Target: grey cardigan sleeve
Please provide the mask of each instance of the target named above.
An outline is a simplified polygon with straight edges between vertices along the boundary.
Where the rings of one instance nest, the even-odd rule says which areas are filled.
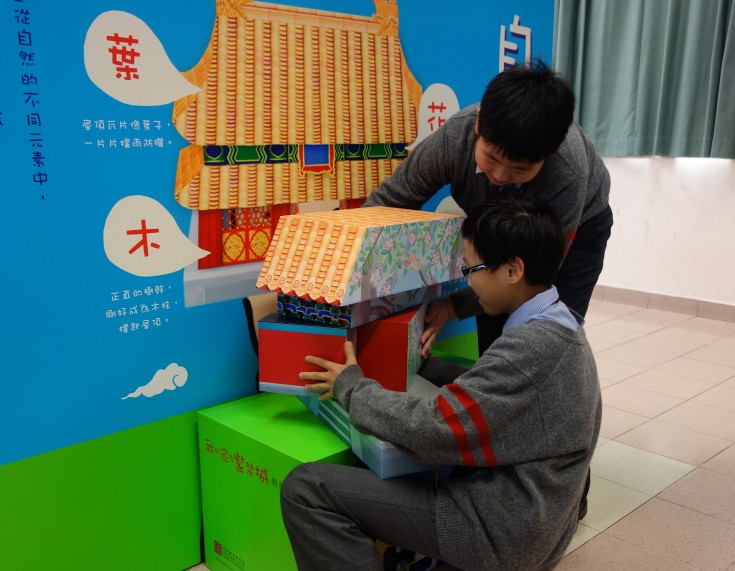
[[[357,429],[393,443],[407,450],[416,459],[424,463],[478,466],[492,466],[531,461],[546,456],[553,441],[564,440],[566,452],[584,448],[584,442],[575,442],[575,435],[567,435],[568,419],[586,411],[582,404],[594,395],[588,393],[598,386],[591,353],[578,333],[546,320],[535,320],[507,332],[483,354],[474,367],[440,389],[437,397],[429,398],[383,389],[376,381],[366,378],[357,364],[346,368],[335,380],[333,391],[336,398],[349,413],[350,420]]]
[[[447,162],[445,135],[446,129],[440,128],[421,142],[409,153],[407,158],[399,165],[391,176],[386,178],[371,194],[367,199],[364,206],[386,206],[413,209],[419,209],[441,188],[451,180],[451,165]]]
[[[432,399],[401,392],[387,390],[383,388],[374,380],[365,378],[359,366],[353,365],[343,371],[335,381],[333,390],[335,398],[349,413],[350,422],[360,431],[369,433],[398,446],[417,461],[430,464],[455,465],[461,463],[461,458],[452,432],[443,420]]]
[[[452,195],[460,205],[465,207],[471,202],[475,202],[476,198],[473,192],[466,196],[468,184],[474,184],[476,166],[474,160],[474,150],[476,139],[474,130],[477,114],[477,104],[461,110],[451,117],[438,129],[418,144],[408,155],[391,176],[385,179],[372,193],[365,202],[365,206],[379,205],[418,209],[438,191],[446,185],[451,185]]]

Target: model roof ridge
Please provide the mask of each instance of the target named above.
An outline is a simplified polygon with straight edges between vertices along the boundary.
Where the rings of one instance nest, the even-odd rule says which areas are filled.
[[[335,224],[339,223],[352,224],[362,227],[378,227],[415,222],[425,222],[437,220],[443,220],[462,217],[460,215],[386,206],[371,206],[354,209],[321,211],[286,215],[281,218],[306,219],[317,220]],[[370,221],[377,213],[381,216],[381,222]]]

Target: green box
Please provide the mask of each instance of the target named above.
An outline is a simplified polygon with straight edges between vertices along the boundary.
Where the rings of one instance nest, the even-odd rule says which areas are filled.
[[[206,409],[198,413],[200,461],[206,566],[212,571],[284,571],[297,569],[281,516],[280,503],[281,484],[289,472],[300,463],[316,461],[353,465],[357,460],[349,447],[303,406],[295,396],[275,393],[262,393]]]

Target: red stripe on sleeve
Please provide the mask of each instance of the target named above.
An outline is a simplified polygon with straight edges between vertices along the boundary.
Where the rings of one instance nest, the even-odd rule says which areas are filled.
[[[566,234],[566,241],[567,245],[564,253],[565,257],[571,246],[573,241],[576,236],[577,231],[576,229]]]
[[[469,446],[469,441],[466,433],[455,413],[445,398],[440,395],[437,400],[437,406],[445,421],[452,431],[456,440],[460,452],[465,465],[472,466],[476,465],[475,461]]]
[[[488,466],[496,466],[497,462],[490,440],[489,427],[483,414],[476,402],[461,386],[454,384],[449,384],[445,386],[459,401],[467,411],[474,425],[478,435],[478,439],[485,461]]]

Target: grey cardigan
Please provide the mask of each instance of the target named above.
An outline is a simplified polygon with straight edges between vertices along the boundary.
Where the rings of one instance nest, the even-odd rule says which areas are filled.
[[[418,209],[438,191],[448,183],[452,197],[466,213],[474,204],[489,199],[489,188],[484,173],[478,172],[474,155],[477,138],[474,130],[480,105],[475,104],[456,113],[439,129],[420,143],[399,166],[367,199],[363,206],[383,205],[404,208]],[[537,197],[546,200],[559,215],[567,238],[571,240],[579,226],[601,213],[607,208],[610,190],[610,178],[607,169],[591,143],[577,124],[573,123],[559,149],[547,159],[535,178],[517,188],[509,189],[512,194]],[[463,319],[482,313],[482,308],[470,288],[453,293],[451,298],[457,317]]]
[[[436,509],[437,536],[443,556],[465,569],[550,569],[560,560],[576,529],[578,506],[599,432],[601,416],[600,390],[594,359],[582,328],[578,332],[546,319],[536,319],[510,329],[494,342],[471,369],[441,389],[435,399],[385,390],[375,381],[364,377],[358,365],[347,367],[335,380],[333,392],[356,428],[392,442],[423,463],[467,466],[471,469],[455,468],[456,477],[450,477],[438,490]]]
[[[450,185],[451,196],[466,213],[475,204],[489,198],[485,174],[477,171],[474,154],[477,137],[474,130],[477,119],[479,103],[458,111],[439,129],[420,143],[397,168],[366,200],[365,207],[378,205],[418,209],[445,185]],[[610,178],[604,163],[578,125],[573,123],[559,149],[547,159],[536,177],[512,192],[541,198],[549,202],[560,217],[566,233],[574,232],[582,224],[602,212],[608,205]]]

